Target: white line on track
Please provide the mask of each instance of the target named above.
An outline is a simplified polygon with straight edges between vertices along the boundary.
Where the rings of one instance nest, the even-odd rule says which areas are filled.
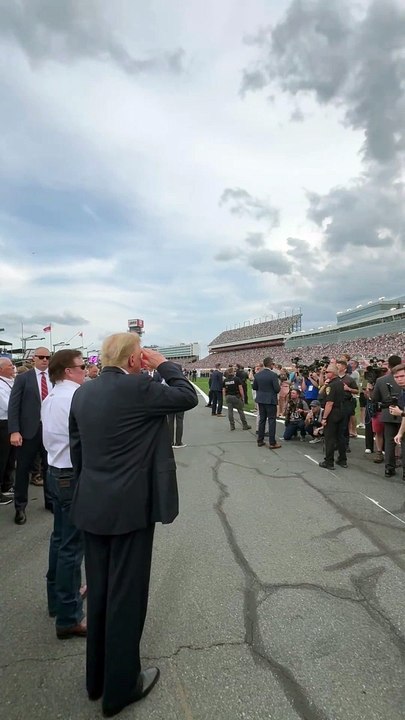
[[[400,522],[405,525],[405,521],[400,518],[396,515],[380,504],[380,502],[362,493],[359,493],[364,497],[370,501],[380,509],[387,513],[396,519]]]

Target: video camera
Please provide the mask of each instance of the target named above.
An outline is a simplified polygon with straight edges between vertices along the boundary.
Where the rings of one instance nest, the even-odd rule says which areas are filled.
[[[369,360],[370,364],[366,368],[364,373],[364,377],[366,381],[374,385],[377,379],[381,377],[387,372],[386,368],[381,366],[379,363],[385,362],[377,358],[378,357],[374,357]]]
[[[312,363],[308,365],[301,362],[301,358],[297,356],[298,357],[291,358],[291,360],[297,368],[304,378],[308,378],[310,373],[317,372],[330,364],[330,359],[328,356],[324,356],[320,359],[315,359]]]

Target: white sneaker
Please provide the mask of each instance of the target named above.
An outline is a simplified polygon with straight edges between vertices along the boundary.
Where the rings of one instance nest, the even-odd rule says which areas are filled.
[[[365,429],[365,425],[361,423],[357,425],[357,428],[364,429]]]
[[[321,442],[322,442],[322,438],[315,438],[311,440],[310,439],[309,444],[317,444]]]
[[[366,449],[365,452],[365,454],[371,454],[372,452],[372,450],[370,449]]]
[[[180,444],[176,444],[172,447],[175,448],[182,448],[187,447],[187,444],[182,443]]]

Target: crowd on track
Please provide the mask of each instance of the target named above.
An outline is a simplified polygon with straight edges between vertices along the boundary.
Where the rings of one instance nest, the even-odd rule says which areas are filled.
[[[224,371],[219,362],[209,373],[209,406],[213,416],[222,415],[223,399],[227,405],[230,429],[235,430],[234,410],[238,411],[243,429],[248,429],[243,407],[249,396],[249,382],[252,389],[257,411],[256,430],[258,446],[263,447],[266,426],[268,431],[270,449],[282,448],[276,437],[276,418],[283,420],[285,426],[282,439],[286,442],[297,439],[315,444],[324,443],[325,460],[319,464],[325,468],[334,468],[334,452],[338,450],[337,464],[347,468],[347,454],[351,452],[350,439],[358,437],[358,430],[364,431],[365,452],[375,464],[385,464],[385,475],[391,478],[402,464],[401,457],[404,451],[403,433],[400,429],[405,405],[405,366],[401,365],[401,356],[392,354],[386,360],[380,359],[364,368],[346,352],[339,357],[325,358],[321,363],[307,366],[299,362],[289,369],[277,363],[269,356],[248,371],[239,363],[230,363]],[[195,380],[196,372],[186,370],[190,379]]]

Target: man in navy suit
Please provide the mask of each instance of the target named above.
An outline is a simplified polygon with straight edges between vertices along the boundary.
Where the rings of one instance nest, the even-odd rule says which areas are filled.
[[[277,374],[271,370],[272,361],[270,357],[266,357],[263,361],[263,370],[256,373],[253,384],[253,388],[256,392],[256,402],[259,407],[259,422],[257,443],[259,447],[265,446],[264,440],[266,421],[268,419],[269,435],[269,445],[270,449],[277,449],[282,446],[277,442],[275,434],[276,426],[277,396],[280,390],[279,380]]]
[[[90,700],[103,699],[103,714],[109,717],[148,694],[159,678],[159,668],[141,669],[139,645],[146,616],[154,530],[156,522],[171,523],[178,514],[178,498],[176,469],[166,415],[192,409],[198,404],[196,391],[177,365],[151,349],[141,349],[138,334],[118,333],[105,339],[101,352],[103,369],[99,377],[77,389],[73,397],[70,416],[70,447],[74,473],[77,478],[77,488],[73,499],[71,518],[76,527],[84,532],[87,591],[87,689]],[[141,362],[149,369],[157,369],[165,383],[155,382],[149,375],[141,372]]]
[[[210,390],[212,397],[212,416],[222,416],[223,398],[223,374],[220,369],[221,365],[217,363],[212,373],[211,378],[211,383]]]
[[[26,514],[25,510],[28,500],[29,473],[38,452],[41,456],[44,480],[44,489],[45,509],[53,510],[52,500],[47,488],[46,478],[47,472],[47,454],[42,441],[41,404],[52,388],[48,374],[48,366],[51,352],[45,347],[39,347],[34,352],[34,367],[27,372],[17,375],[11,391],[8,410],[8,427],[10,435],[10,442],[17,450],[16,455],[17,459],[14,500],[16,513],[15,518],[15,523],[21,525],[26,522]]]

